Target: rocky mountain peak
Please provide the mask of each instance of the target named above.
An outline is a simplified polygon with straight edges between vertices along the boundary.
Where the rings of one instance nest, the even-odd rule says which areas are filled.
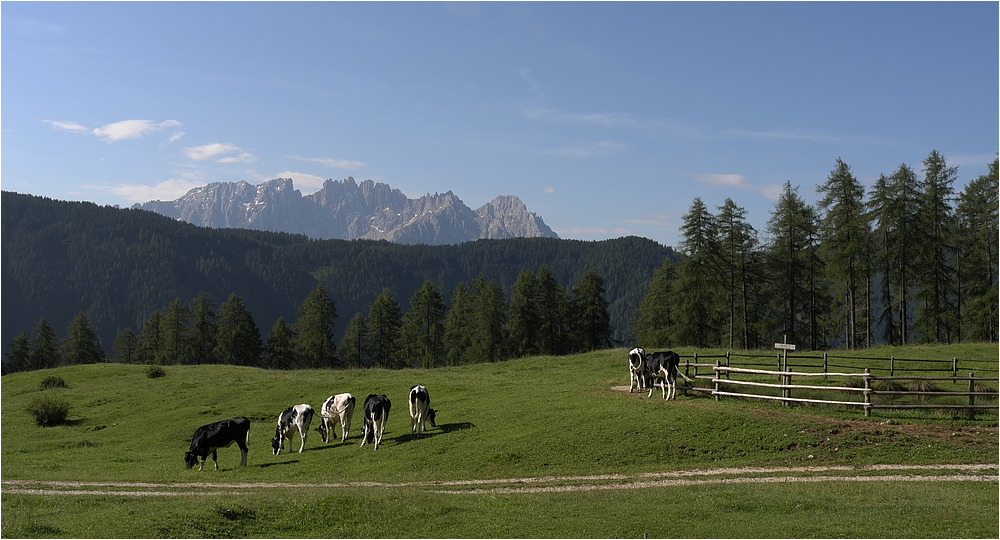
[[[246,228],[303,234],[318,239],[383,239],[399,243],[450,244],[485,238],[558,237],[536,214],[530,212],[518,197],[510,195],[499,196],[473,212],[451,191],[410,199],[398,189],[369,179],[357,182],[352,176],[340,181],[327,180],[318,192],[305,196],[294,188],[292,178],[279,178],[256,185],[243,181],[232,183],[214,183],[193,189],[175,201],[153,201],[132,207],[150,210],[201,226]]]

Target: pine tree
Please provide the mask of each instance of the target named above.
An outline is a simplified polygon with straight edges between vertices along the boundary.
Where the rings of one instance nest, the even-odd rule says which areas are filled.
[[[1000,167],[1000,160],[994,160],[989,166],[989,172],[970,182],[960,196],[956,213],[959,225],[960,253],[955,262],[960,263],[958,297],[962,341],[985,341],[994,342],[998,340],[998,257],[998,199],[998,171]]]
[[[74,318],[67,327],[66,336],[62,343],[61,347],[63,362],[70,365],[98,363],[104,361],[104,352],[96,332],[92,329],[89,318],[81,311]]]
[[[496,362],[507,359],[505,345],[506,309],[505,296],[499,284],[492,280],[486,280],[482,273],[471,284],[473,299],[473,308],[470,331],[471,338],[469,355],[477,362]]]
[[[160,318],[160,346],[155,355],[155,363],[161,365],[190,364],[191,353],[191,343],[189,337],[189,328],[190,314],[188,310],[179,299],[174,299]]]
[[[407,364],[432,369],[444,361],[444,342],[443,338],[445,318],[445,308],[442,296],[435,282],[427,280],[420,289],[416,291],[410,300],[410,309],[402,318],[399,347],[401,360],[405,359]]]
[[[678,342],[703,347],[719,344],[721,337],[720,328],[720,309],[719,300],[722,296],[718,268],[718,253],[717,234],[714,219],[700,198],[695,198],[688,212],[683,217],[681,249],[687,256],[678,264],[675,294],[677,298]]]
[[[556,280],[552,273],[546,265],[542,265],[536,275],[536,286],[539,317],[538,337],[539,353],[547,355],[564,355],[569,348],[569,300],[564,289]]]
[[[775,339],[786,337],[789,343],[806,342],[812,350],[819,348],[822,332],[819,314],[825,306],[819,295],[818,279],[820,266],[816,252],[817,222],[813,209],[798,196],[797,188],[793,189],[787,181],[766,228],[771,238],[767,249],[769,266],[772,319],[775,325],[773,332]]]
[[[224,364],[250,366],[257,366],[260,362],[262,347],[260,334],[251,314],[244,306],[241,298],[233,293],[228,298],[220,307],[216,323],[217,333],[214,354],[218,361]]]
[[[577,322],[577,341],[579,348],[586,352],[608,348],[612,345],[611,336],[610,315],[608,309],[609,305],[605,297],[604,279],[595,272],[588,270],[580,278],[573,290],[573,307],[574,315],[573,320]]]
[[[17,335],[14,339],[7,354],[9,368],[10,372],[19,372],[31,369],[31,343],[27,335],[22,332]]]
[[[213,351],[215,347],[215,337],[216,331],[215,320],[216,316],[211,298],[206,292],[201,292],[192,302],[190,310],[190,328],[189,337],[191,345],[191,359],[194,364],[209,364],[215,362]]]
[[[139,335],[139,342],[136,357],[139,363],[148,364],[152,364],[156,361],[157,353],[161,346],[161,336],[160,323],[161,315],[158,310],[154,310],[147,319]]]
[[[112,347],[113,361],[128,364],[138,363],[139,337],[131,328],[126,328],[118,332]]]
[[[446,359],[449,366],[456,366],[471,363],[469,352],[471,344],[470,332],[473,309],[473,299],[466,285],[459,282],[454,289],[451,295],[451,304],[445,319],[444,336],[444,343]]]
[[[529,271],[521,271],[512,289],[512,298],[509,308],[508,331],[511,347],[511,352],[514,357],[522,357],[537,354],[538,348],[539,307],[537,301],[536,280],[534,274]]]
[[[829,175],[826,183],[818,187],[817,192],[825,194],[818,204],[825,211],[820,226],[821,241],[820,251],[825,263],[824,269],[826,282],[834,285],[832,291],[835,313],[832,319],[842,322],[844,342],[850,350],[862,345],[870,345],[867,322],[868,318],[866,308],[869,304],[866,294],[870,246],[870,223],[868,215],[864,211],[864,188],[851,172],[849,166],[838,157],[835,168]]]
[[[746,220],[746,210],[727,198],[715,219],[717,255],[717,264],[721,283],[725,290],[726,318],[727,322],[722,334],[730,349],[739,346],[743,348],[753,348],[759,344],[754,328],[757,322],[757,303],[752,284],[760,281],[761,272],[758,267],[756,254],[757,244],[756,232]]]
[[[664,259],[662,266],[656,270],[638,309],[638,315],[636,323],[636,343],[641,347],[652,349],[669,347],[674,343],[673,336],[676,331],[675,326],[675,304],[674,285],[676,278],[676,264],[669,259]]]
[[[297,321],[295,327],[297,347],[304,366],[311,368],[333,368],[336,361],[336,349],[333,338],[335,321],[337,316],[334,302],[330,299],[322,285],[317,285],[297,311]]]
[[[381,367],[390,368],[395,365],[396,359],[398,353],[397,348],[402,317],[399,306],[393,298],[390,288],[384,288],[371,307],[368,319],[368,341],[374,362]]]
[[[298,365],[295,347],[295,334],[293,328],[285,322],[284,317],[279,317],[266,339],[263,352],[263,364],[266,369],[295,369]]]
[[[32,343],[31,366],[31,370],[46,369],[58,366],[62,361],[59,351],[59,341],[55,331],[43,316],[36,325],[34,331],[35,338]]]
[[[920,242],[916,243],[919,277],[916,293],[919,302],[915,317],[915,327],[920,334],[920,339],[925,342],[951,343],[957,336],[957,325],[955,319],[956,307],[953,303],[954,293],[952,286],[955,282],[955,270],[952,263],[955,259],[956,223],[952,204],[953,190],[952,186],[957,176],[957,167],[948,167],[944,157],[935,150],[924,161],[924,178],[921,184],[921,196],[919,200],[919,220]]]
[[[347,328],[339,346],[338,353],[346,368],[357,368],[370,367],[370,356],[368,352],[367,335],[367,325],[364,317],[359,311],[349,322]]]

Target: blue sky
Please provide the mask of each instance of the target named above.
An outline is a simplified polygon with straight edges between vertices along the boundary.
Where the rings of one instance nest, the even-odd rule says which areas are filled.
[[[451,190],[474,209],[498,195],[515,194],[563,238],[598,240],[634,234],[676,246],[681,218],[698,196],[714,211],[728,197],[747,210],[750,221],[762,234],[782,185],[788,180],[808,203],[841,157],[865,185],[907,163],[920,173],[921,162],[935,148],[959,170],[955,191],[985,172],[998,151],[998,42],[998,2],[675,3],[645,2],[468,3],[8,2],[1,3],[0,176],[3,190],[125,206],[154,199],[169,200],[206,183],[291,177],[304,195],[316,191],[323,179],[374,179],[414,196]]]

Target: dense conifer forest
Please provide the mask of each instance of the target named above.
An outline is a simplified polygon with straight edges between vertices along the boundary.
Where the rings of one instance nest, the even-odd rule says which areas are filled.
[[[128,329],[140,337],[152,317],[174,312],[188,326],[196,326],[189,320],[197,308],[217,319],[234,295],[259,331],[263,347],[269,331],[281,319],[292,331],[302,306],[320,285],[336,311],[331,340],[337,346],[357,313],[365,317],[386,290],[402,314],[409,311],[411,298],[430,281],[436,286],[446,307],[460,283],[468,293],[480,277],[497,287],[505,305],[513,299],[513,287],[523,272],[542,274],[569,302],[576,284],[590,272],[600,279],[608,317],[608,346],[629,339],[631,319],[656,268],[676,256],[671,248],[637,236],[597,242],[543,238],[486,240],[443,246],[403,245],[380,241],[311,240],[303,236],[237,229],[201,228],[146,211],[60,201],[9,192],[2,192],[2,331],[7,363],[21,335],[33,343],[39,341],[39,323],[49,328],[60,343],[71,326],[80,326],[82,316],[107,356],[115,356],[114,343]]]

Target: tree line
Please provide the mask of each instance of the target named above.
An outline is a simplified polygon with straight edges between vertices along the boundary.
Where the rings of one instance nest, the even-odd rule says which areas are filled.
[[[786,182],[762,236],[747,222],[745,210],[728,198],[714,213],[697,197],[683,218],[680,262],[666,261],[654,274],[636,315],[636,342],[652,348],[681,345],[754,349],[782,339],[814,350],[832,347],[859,348],[881,344],[950,343],[965,341],[998,341],[998,159],[989,165],[988,173],[969,182],[960,194],[953,189],[958,167],[948,166],[941,153],[934,151],[922,162],[922,176],[904,163],[888,176],[882,174],[868,193],[840,158],[818,191],[823,196],[816,206],[807,205],[790,182]]]
[[[569,292],[558,283],[544,264],[537,272],[521,271],[508,299],[501,285],[480,275],[468,283],[458,283],[451,295],[451,305],[446,305],[440,287],[429,279],[410,299],[410,309],[404,313],[389,288],[385,288],[369,308],[367,316],[358,311],[350,321],[339,345],[333,338],[338,309],[323,285],[317,285],[297,309],[294,323],[279,317],[265,338],[239,296],[232,294],[217,309],[209,295],[203,292],[186,304],[178,299],[148,316],[138,333],[128,327],[117,333],[110,353],[105,352],[85,312],[81,312],[69,323],[62,341],[44,317],[36,324],[33,338],[18,333],[9,349],[7,367],[11,372],[108,361],[159,365],[228,364],[277,369],[322,368],[428,368],[498,361],[535,354],[562,355],[611,347],[611,325],[602,276],[587,270]]]

